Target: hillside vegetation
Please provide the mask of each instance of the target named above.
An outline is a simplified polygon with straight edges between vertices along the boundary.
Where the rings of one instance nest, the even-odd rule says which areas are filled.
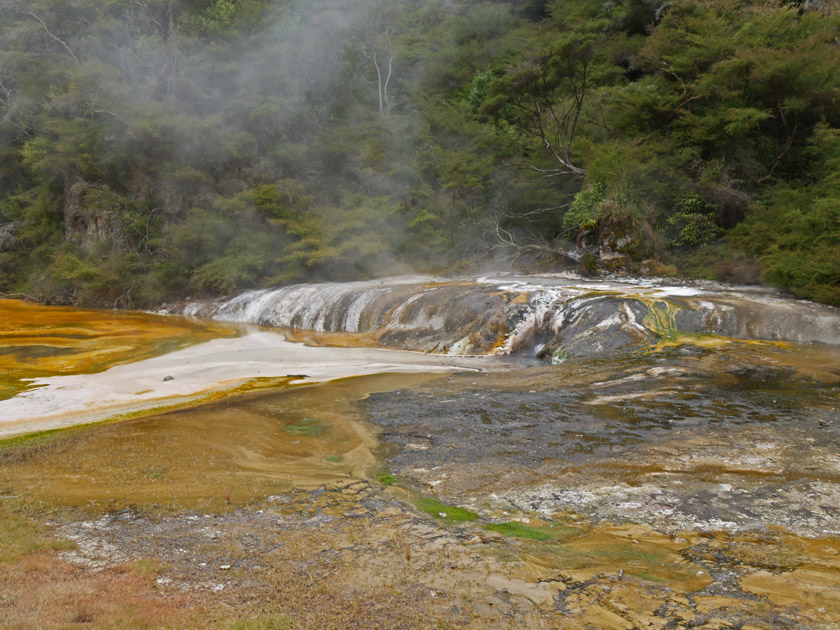
[[[840,305],[840,11],[835,1],[727,0],[306,0],[0,0],[0,291],[78,304],[126,307],[300,280],[345,279],[417,269],[437,272],[495,260],[528,267],[574,264],[589,274],[604,269],[770,283],[810,299]]]

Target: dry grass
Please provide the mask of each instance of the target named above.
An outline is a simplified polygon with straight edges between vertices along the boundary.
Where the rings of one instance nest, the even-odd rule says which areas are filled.
[[[99,570],[72,564],[61,557],[60,552],[74,548],[73,542],[56,539],[34,520],[15,513],[7,506],[0,505],[0,628],[11,630],[44,630],[74,628],[103,629],[145,629],[239,628],[247,630],[252,626],[237,623],[237,614],[206,594],[160,589],[156,581],[161,565],[156,562],[145,561],[122,564]],[[284,628],[277,624],[257,626],[253,628]]]
[[[67,542],[57,541],[43,534],[42,530],[25,517],[14,513],[4,506],[0,506],[0,569],[5,573],[9,570],[7,566],[15,563],[27,556],[50,550],[66,549],[73,546]]]
[[[356,588],[334,578],[348,568],[323,559],[312,561],[312,546],[328,546],[328,539],[301,530],[285,538],[282,552],[260,569],[245,575],[232,570],[229,577],[238,585],[219,593],[211,592],[195,578],[183,573],[184,567],[150,559],[96,569],[68,562],[59,554],[74,544],[54,539],[38,522],[12,512],[7,506],[0,507],[0,626],[3,630],[87,628],[92,629],[152,629],[289,630],[365,628],[370,629],[440,629],[464,627],[464,619],[454,601],[413,584]],[[178,586],[159,585],[158,577],[182,573]],[[468,626],[476,628],[489,627],[482,624]]]
[[[45,629],[74,627],[82,623],[87,628],[198,628],[213,625],[220,617],[212,608],[192,600],[189,594],[162,594],[155,591],[154,582],[146,573],[129,565],[110,568],[98,572],[72,565],[53,554],[43,552],[28,555],[7,566],[0,579],[0,602],[5,611],[0,627],[12,629]]]
[[[213,620],[210,609],[190,600],[188,595],[163,595],[155,590],[154,574],[142,566],[124,565],[99,571],[73,565],[63,560],[57,552],[74,547],[71,543],[50,538],[43,529],[29,519],[14,513],[5,506],[0,508],[0,629],[44,629],[76,627],[97,628],[184,628],[205,626],[204,620]]]

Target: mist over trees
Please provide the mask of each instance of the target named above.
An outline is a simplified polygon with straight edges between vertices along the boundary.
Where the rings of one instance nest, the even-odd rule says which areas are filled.
[[[0,0],[0,289],[48,300],[108,306],[137,306],[186,297],[303,280],[347,279],[417,270],[438,271],[496,260],[533,268],[581,259],[584,272],[605,269],[771,283],[812,299],[840,305],[840,10],[832,0],[792,2],[761,0],[427,0]]]

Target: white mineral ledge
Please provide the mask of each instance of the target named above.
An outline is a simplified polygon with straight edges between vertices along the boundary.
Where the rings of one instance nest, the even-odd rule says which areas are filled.
[[[254,378],[305,375],[297,382],[319,382],[352,376],[393,372],[414,373],[471,369],[479,370],[490,366],[492,359],[473,357],[456,357],[386,349],[312,347],[286,341],[280,333],[256,332],[237,338],[217,339],[158,357],[113,367],[101,373],[32,379],[33,388],[0,402],[0,438],[26,433],[83,424],[158,406],[187,402],[214,391],[229,389]]]

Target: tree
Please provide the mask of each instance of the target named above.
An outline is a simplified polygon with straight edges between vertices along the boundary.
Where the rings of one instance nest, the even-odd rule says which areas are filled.
[[[17,0],[4,0],[0,5],[0,10],[13,12],[26,17],[38,23],[48,37],[59,44],[71,57],[73,61],[78,62],[78,57],[65,40],[60,37],[56,34],[42,17],[31,9],[31,3],[24,3]]]
[[[394,51],[392,39],[393,29],[386,25],[384,28],[384,37],[387,43],[387,50],[388,54],[386,67],[381,66],[377,52],[377,47],[372,41],[369,32],[365,29],[365,44],[362,48],[362,54],[373,63],[377,76],[377,86],[379,109],[380,114],[387,116],[390,115],[391,105],[389,98],[388,91],[389,84],[392,77],[393,69]]]
[[[550,52],[525,60],[493,83],[491,96],[482,109],[483,113],[505,121],[538,140],[553,162],[553,166],[545,167],[527,163],[528,168],[546,176],[571,175],[582,180],[587,171],[577,164],[578,159],[573,150],[581,122],[581,115],[590,90],[590,68],[593,62],[596,45],[594,37],[574,34],[560,39]]]

